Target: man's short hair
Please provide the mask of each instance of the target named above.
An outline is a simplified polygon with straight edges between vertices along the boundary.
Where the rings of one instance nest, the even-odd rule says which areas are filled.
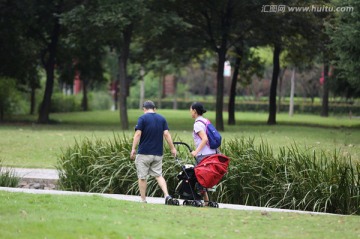
[[[155,109],[156,107],[153,101],[148,100],[143,103],[143,107],[146,109]]]

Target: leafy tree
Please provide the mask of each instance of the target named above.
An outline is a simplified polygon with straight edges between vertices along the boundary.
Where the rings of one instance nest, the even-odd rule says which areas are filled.
[[[335,7],[342,7],[346,6],[353,7],[353,12],[339,12],[336,16],[334,22],[328,22],[327,29],[331,41],[330,46],[337,58],[332,63],[336,69],[338,74],[339,74],[338,79],[346,80],[349,86],[354,90],[355,96],[359,96],[360,94],[360,54],[360,11],[359,13],[360,6],[360,2],[356,0],[345,0],[341,1],[332,1],[335,3]],[[344,88],[345,91],[348,91],[348,88]]]
[[[250,84],[254,75],[261,76],[263,72],[263,66],[264,64],[259,57],[254,55],[254,54],[249,47],[242,46],[240,47],[235,47],[235,51],[229,53],[234,56],[232,58],[234,69],[233,75],[232,76],[230,93],[228,107],[228,115],[229,113],[228,122],[229,125],[235,125],[235,100],[237,85],[239,81],[243,87]]]
[[[30,92],[30,114],[35,113],[35,90],[40,87],[39,81],[38,70],[39,59],[37,53],[39,49],[36,41],[27,38],[28,30],[24,23],[29,19],[19,13],[23,10],[22,5],[23,5],[22,1],[9,1],[1,0],[0,3],[0,76],[8,77],[16,79],[16,87],[20,90],[26,92]]]
[[[15,0],[16,6],[15,13],[16,17],[20,19],[21,23],[21,29],[25,29],[24,37],[27,41],[34,42],[36,46],[35,52],[39,61],[45,70],[46,74],[46,79],[45,90],[39,112],[38,123],[48,123],[50,110],[52,91],[53,93],[55,67],[57,62],[58,44],[61,37],[62,28],[59,20],[62,13],[63,13],[74,7],[78,3],[75,1],[57,0],[51,1],[42,0],[36,1],[21,1]]]
[[[130,59],[133,63],[135,62],[140,66],[144,67],[145,72],[154,72],[158,77],[158,106],[161,107],[162,93],[162,83],[166,74],[172,74],[176,75],[176,79],[180,79],[180,69],[186,66],[195,59],[198,60],[198,55],[202,53],[203,49],[199,45],[199,39],[190,34],[190,27],[177,13],[178,6],[175,1],[157,0],[148,5],[148,12],[142,20],[134,35],[134,39]],[[176,96],[177,92],[175,89],[174,104],[174,108],[176,108]],[[140,68],[136,72],[140,72]]]
[[[284,11],[285,12],[267,13],[265,14],[259,27],[260,37],[263,39],[262,44],[273,46],[273,71],[270,89],[269,104],[269,116],[267,122],[270,125],[276,124],[276,98],[278,81],[280,70],[280,53],[286,50],[294,55],[291,58],[294,63],[298,62],[299,60],[306,61],[304,58],[309,52],[317,50],[317,37],[321,31],[323,14],[317,15],[313,13],[306,13],[304,12],[296,13]],[[296,6],[300,6],[304,4],[294,0],[287,3],[289,5]],[[308,5],[312,3],[315,4],[320,4],[324,1],[313,1],[305,3]],[[282,5],[281,1],[276,1],[272,4]]]
[[[62,12],[63,8],[63,1],[43,1],[29,6],[33,11],[30,12],[30,14],[34,14],[32,20],[29,24],[31,24],[30,29],[31,36],[35,38],[35,39],[39,39],[39,43],[41,44],[41,61],[44,68],[46,72],[46,83],[45,90],[43,98],[41,105],[38,119],[38,123],[49,123],[49,118],[51,102],[51,97],[53,92],[54,78],[54,73],[56,61],[57,49],[60,36],[61,28],[59,21],[59,16]]]
[[[230,49],[228,56],[233,62],[234,69],[231,81],[231,86],[228,107],[228,124],[231,125],[235,124],[235,100],[237,84],[239,80],[239,75],[242,79],[242,85],[248,85],[251,81],[252,75],[261,75],[262,68],[260,65],[260,58],[254,56],[250,49],[257,46],[259,42],[256,29],[261,22],[259,20],[259,12],[262,1],[254,1],[253,5],[249,3],[241,5],[243,10],[241,15],[239,15],[233,23],[234,29],[231,34],[232,36],[229,40],[232,46]]]
[[[334,96],[342,97],[346,99],[347,101],[353,98],[358,97],[360,96],[360,90],[359,88],[355,88],[354,84],[351,84],[342,69],[333,68],[331,72],[331,76],[329,78],[329,87]]]
[[[11,109],[11,105],[13,98],[14,93],[16,90],[16,83],[14,79],[2,77],[0,79],[0,121],[3,121],[4,119],[5,113],[8,113]]]
[[[127,73],[127,66],[130,53],[130,46],[133,39],[134,29],[137,28],[146,11],[148,2],[143,0],[121,1],[121,2],[113,0],[98,0],[96,1],[85,1],[83,5],[79,6],[78,11],[82,11],[86,13],[86,20],[89,19],[90,23],[89,25],[95,28],[95,32],[97,32],[97,39],[103,42],[117,52],[118,64],[118,74],[120,89],[119,95],[120,121],[123,130],[129,129],[127,111],[127,98],[129,94],[129,85],[130,85]]]
[[[122,129],[128,129],[127,104],[127,98],[129,95],[130,78],[128,65],[130,59],[144,66],[146,59],[156,59],[156,54],[151,55],[147,53],[146,45],[144,43],[163,33],[162,25],[170,19],[163,17],[167,16],[166,11],[161,14],[160,10],[162,6],[156,1],[147,1],[141,0],[129,1],[101,0],[95,1],[85,1],[65,17],[71,22],[80,24],[88,33],[96,36],[95,40],[101,42],[101,45],[108,46],[112,51],[117,53],[118,67],[119,94],[120,118]],[[152,52],[152,45],[149,52]]]
[[[224,101],[223,97],[224,91],[224,64],[226,60],[228,52],[232,45],[239,38],[235,31],[239,30],[239,24],[244,20],[243,16],[248,12],[255,11],[259,8],[259,1],[255,1],[251,2],[245,1],[228,0],[220,1],[213,0],[209,1],[204,0],[194,1],[184,1],[180,0],[176,2],[179,15],[189,26],[189,34],[193,39],[197,39],[199,43],[198,47],[214,51],[217,55],[218,60],[217,65],[216,90],[217,88],[216,99],[216,128],[221,131],[224,131],[223,114],[223,105]]]
[[[81,5],[62,15],[61,22],[66,28],[67,36],[62,39],[62,44],[66,49],[61,51],[65,54],[60,54],[61,60],[61,68],[60,66],[62,78],[65,82],[72,83],[75,73],[76,72],[80,74],[80,78],[82,81],[82,90],[83,96],[81,106],[84,111],[88,111],[88,96],[87,98],[88,87],[104,80],[103,73],[102,60],[105,55],[104,47],[105,43],[101,37],[90,37],[101,32],[92,24],[91,19],[88,17],[87,12],[83,5]]]

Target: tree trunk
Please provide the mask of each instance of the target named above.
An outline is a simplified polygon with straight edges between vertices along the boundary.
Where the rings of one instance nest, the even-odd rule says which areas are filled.
[[[280,69],[280,63],[279,59],[281,51],[281,48],[279,44],[275,44],[273,56],[273,71],[271,84],[270,88],[269,105],[269,115],[267,123],[269,125],[275,125],[276,123],[276,99],[277,87],[278,77]]]
[[[127,111],[127,97],[129,94],[129,83],[127,79],[127,62],[129,55],[131,39],[133,27],[130,23],[126,28],[123,33],[123,42],[120,55],[118,59],[119,61],[119,82],[120,86],[119,95],[119,100],[120,116],[121,126],[123,130],[128,130],[129,128],[128,116]]]
[[[127,92],[126,85],[127,87],[126,78],[126,62],[125,64],[126,58],[125,60],[122,54],[119,58],[119,82],[120,86],[119,93],[119,104],[120,118],[121,126],[123,130],[128,130],[129,128],[127,110]]]
[[[143,107],[143,106],[145,95],[145,87],[144,76],[145,72],[143,68],[144,67],[141,67],[140,74],[141,77],[140,82],[140,92],[139,107],[140,111]]]
[[[54,28],[52,33],[51,40],[48,46],[48,50],[43,54],[42,59],[43,64],[46,72],[46,82],[44,95],[39,112],[38,123],[45,124],[49,123],[49,117],[51,106],[51,101],[53,90],[54,81],[54,77],[55,61],[57,48],[60,32],[60,28],[59,19],[55,18]],[[48,55],[47,57],[44,55]]]
[[[329,94],[329,84],[328,79],[329,65],[326,59],[324,62],[324,78],[323,89],[322,106],[321,116],[324,117],[328,117],[328,108]]]
[[[0,104],[0,121],[3,121],[4,119],[4,106],[3,108],[2,104]]]
[[[281,74],[279,78],[279,90],[278,103],[277,112],[280,113],[281,111],[282,94],[282,88],[283,78],[287,68],[286,65],[283,70],[282,69]]]
[[[217,78],[217,82],[216,103],[216,127],[218,131],[224,131],[224,127],[223,116],[222,111],[223,113],[223,105],[224,85],[224,66],[225,60],[226,50],[222,48],[223,49],[219,49],[218,54],[218,61]]]
[[[115,86],[114,101],[114,109],[115,111],[118,110],[119,106],[118,107],[119,103],[119,79],[116,79],[115,82]]]
[[[162,104],[163,92],[163,85],[165,76],[162,72],[159,78],[158,91],[157,107],[157,108],[161,108]]]
[[[294,100],[295,84],[295,66],[292,71],[291,84],[290,100],[289,111],[289,116],[291,116],[292,117],[294,113]]]
[[[49,123],[49,117],[51,106],[51,100],[53,91],[54,79],[54,66],[50,66],[46,67],[46,83],[44,95],[41,105],[39,113],[38,123],[42,124],[46,124]]]
[[[84,111],[88,111],[88,101],[87,90],[88,80],[84,78],[83,81],[83,95],[81,104],[83,112]]]
[[[239,72],[240,63],[241,63],[242,50],[238,49],[236,50],[237,54],[235,62],[235,66],[234,72],[232,78],[230,93],[228,107],[228,125],[234,125],[236,124],[235,115],[235,104],[236,90],[237,80]]]
[[[174,76],[174,92],[173,105],[173,109],[176,110],[178,109],[178,102],[177,100],[178,96],[177,89],[177,85],[178,77],[176,76]]]
[[[36,95],[36,87],[33,85],[32,84],[30,91],[31,89],[30,96],[30,115],[33,115],[35,113],[35,109]]]

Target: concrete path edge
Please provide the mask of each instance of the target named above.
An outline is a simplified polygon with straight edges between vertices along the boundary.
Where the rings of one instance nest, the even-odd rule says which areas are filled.
[[[36,194],[44,194],[67,195],[96,195],[114,199],[119,200],[124,200],[129,201],[140,202],[140,196],[117,194],[107,194],[97,193],[77,192],[71,191],[51,190],[29,189],[22,188],[18,188],[0,187],[0,191],[17,192]],[[40,169],[18,168],[11,168],[15,174],[17,176],[23,179],[39,179],[58,180],[59,178],[57,170],[51,169]],[[339,216],[338,214],[334,214],[315,212],[295,210],[273,208],[263,207],[247,206],[235,204],[229,204],[219,203],[219,208],[226,209],[258,211],[265,212],[280,212],[297,213],[314,214],[331,215],[335,215]],[[164,198],[152,197],[147,197],[147,202],[155,204],[164,204],[165,201]],[[180,198],[180,206],[184,202]],[[4,168],[1,169],[4,170]]]

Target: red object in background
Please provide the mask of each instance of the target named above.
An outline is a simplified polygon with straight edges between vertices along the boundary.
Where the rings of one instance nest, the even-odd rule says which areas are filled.
[[[220,154],[215,154],[204,158],[194,169],[197,180],[200,185],[207,188],[210,188],[218,184],[227,171],[230,159],[230,158],[224,155]]]
[[[174,75],[167,75],[164,77],[163,86],[163,96],[167,96],[172,95],[175,93],[176,83],[176,79]]]
[[[323,85],[325,81],[324,75],[324,71],[322,71],[320,79],[319,78],[320,85]],[[329,69],[328,73],[328,77],[331,77],[333,75],[334,71],[334,67],[332,66],[330,66]]]
[[[324,75],[324,71],[322,71],[321,76],[320,80],[319,78],[320,85],[323,85],[325,80]]]
[[[82,88],[82,83],[80,79],[80,74],[77,70],[75,73],[74,82],[74,94],[77,94],[81,92]]]

